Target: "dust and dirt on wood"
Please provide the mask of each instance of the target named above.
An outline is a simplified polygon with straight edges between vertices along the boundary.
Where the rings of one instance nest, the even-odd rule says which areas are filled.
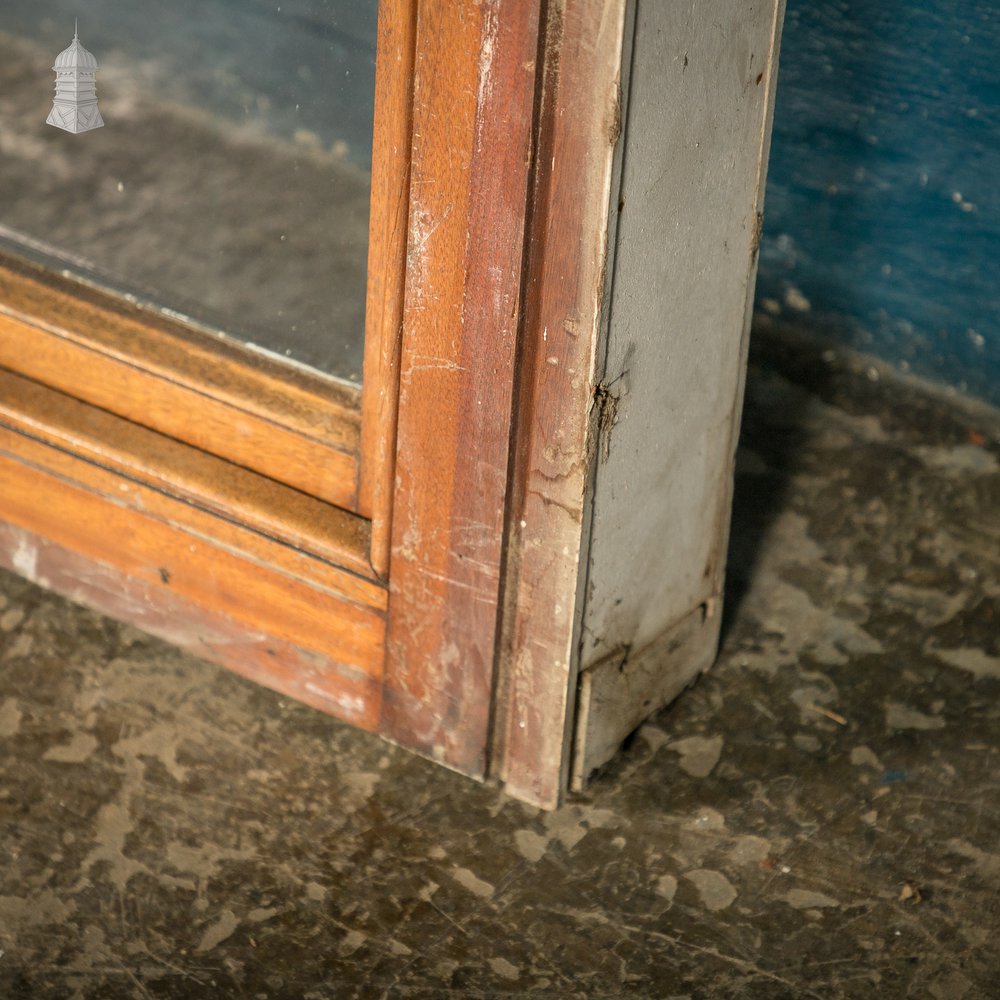
[[[600,447],[600,459],[603,465],[610,455],[610,432],[617,423],[620,394],[612,391],[613,387],[629,373],[627,369],[610,382],[602,381],[595,387],[592,405],[594,443]]]

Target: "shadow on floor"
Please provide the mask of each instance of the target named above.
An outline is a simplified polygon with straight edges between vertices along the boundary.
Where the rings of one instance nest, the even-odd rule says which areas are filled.
[[[543,814],[3,573],[0,581],[0,994],[5,1000],[155,998],[566,998],[978,998],[992,996],[1000,965],[993,942],[1000,920],[1000,790],[995,779],[1000,759],[1000,422],[990,412],[972,413],[834,358],[820,380],[798,377],[806,356],[757,341],[740,462],[727,634],[717,667],[647,725],[586,793],[555,814]]]

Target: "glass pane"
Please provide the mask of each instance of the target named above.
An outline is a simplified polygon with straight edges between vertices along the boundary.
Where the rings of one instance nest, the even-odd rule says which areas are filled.
[[[4,0],[0,12],[0,236],[69,270],[187,316],[205,326],[336,376],[361,380],[374,92],[376,0],[110,0]],[[96,57],[96,95],[102,126],[93,117],[91,62],[78,46]],[[61,128],[46,122],[58,112]],[[79,43],[72,43],[78,14]]]

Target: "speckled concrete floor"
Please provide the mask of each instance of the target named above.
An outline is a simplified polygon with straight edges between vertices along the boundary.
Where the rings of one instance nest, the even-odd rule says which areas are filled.
[[[553,815],[539,813],[6,575],[0,580],[0,998],[404,998],[536,996],[549,998],[996,997],[1000,988],[1000,571],[1000,427],[995,414],[961,410],[846,363],[773,343],[753,367],[740,468],[726,642],[719,664],[677,703],[645,726],[589,793]]]

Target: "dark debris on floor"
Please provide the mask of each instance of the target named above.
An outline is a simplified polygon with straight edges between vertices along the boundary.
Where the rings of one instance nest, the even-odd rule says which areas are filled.
[[[0,574],[0,996],[5,1000],[195,998],[582,998],[987,998],[1000,993],[1000,486],[1000,422],[995,415],[891,378],[878,366],[772,336],[759,338],[751,368],[738,474],[723,650],[716,667],[646,725],[584,795],[551,815],[529,808],[6,574]]]

